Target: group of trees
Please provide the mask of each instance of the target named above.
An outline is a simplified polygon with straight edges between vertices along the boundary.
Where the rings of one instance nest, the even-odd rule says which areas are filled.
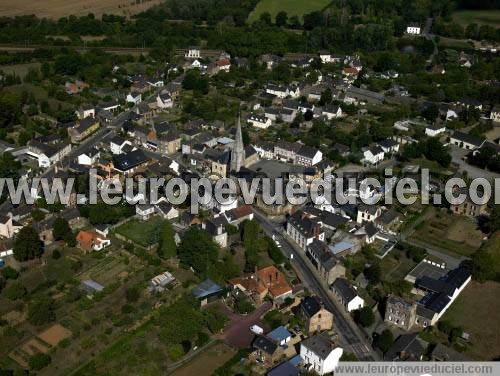
[[[208,273],[212,267],[216,267],[218,259],[219,248],[212,238],[209,233],[204,230],[194,226],[192,226],[186,231],[178,248],[178,256],[182,266],[191,267],[198,273],[202,275]]]
[[[167,345],[167,354],[172,361],[176,361],[191,349],[194,344],[199,345],[198,341],[206,341],[206,335],[203,330],[207,327],[214,332],[218,331],[223,327],[225,320],[222,314],[216,308],[210,308],[205,312],[201,312],[194,301],[187,296],[183,296],[175,302],[167,306],[165,305],[160,308],[160,313],[157,317],[156,321],[160,328],[159,335],[160,339]]]
[[[43,254],[44,248],[43,243],[40,239],[38,234],[33,227],[29,226],[24,226],[18,233],[15,240],[13,249],[15,260],[21,261],[25,261],[34,259],[39,257]]]
[[[413,143],[406,146],[403,150],[401,155],[402,159],[407,161],[411,159],[418,158],[425,156],[428,160],[435,161],[444,167],[448,167],[452,159],[452,158],[447,149],[437,138],[427,138],[417,143]]]

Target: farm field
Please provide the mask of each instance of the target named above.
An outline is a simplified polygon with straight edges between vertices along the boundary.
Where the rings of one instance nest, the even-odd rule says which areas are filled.
[[[479,248],[482,242],[482,234],[475,223],[466,218],[440,213],[430,221],[423,222],[416,227],[416,231],[410,238],[423,246],[427,245],[432,246],[444,251],[449,254],[454,255],[469,256]]]
[[[185,376],[206,374],[210,374],[227,361],[236,353],[236,351],[223,343],[216,343],[215,345],[211,346],[200,354],[199,354],[191,361],[172,373],[173,376]]]
[[[256,21],[262,13],[269,12],[273,20],[278,12],[283,11],[287,12],[289,18],[294,15],[297,15],[301,19],[303,15],[317,10],[321,10],[329,4],[331,0],[288,0],[284,1],[274,0],[261,0],[256,6],[254,10],[250,13],[248,21],[251,22]]]
[[[452,17],[455,21],[463,26],[465,26],[471,23],[484,24],[490,25],[496,27],[500,27],[500,10],[467,10],[465,11],[460,11],[453,13]]]
[[[481,284],[472,280],[442,318],[442,320],[448,320],[452,325],[462,327],[464,331],[470,334],[470,340],[472,344],[466,352],[470,357],[480,360],[491,360],[498,357],[500,353],[500,338],[496,332],[491,329],[500,327],[500,316],[497,314],[500,309],[500,300],[497,298],[500,294],[500,283],[494,282],[488,282]]]
[[[83,16],[92,13],[97,17],[101,17],[104,14],[114,14],[127,17],[144,11],[154,5],[160,4],[163,0],[142,0],[138,5],[136,1],[126,0],[109,0],[105,1],[95,0],[41,0],[35,1],[3,0],[0,4],[0,16],[10,16],[29,15],[33,14],[41,18],[47,18],[56,19],[70,15]]]

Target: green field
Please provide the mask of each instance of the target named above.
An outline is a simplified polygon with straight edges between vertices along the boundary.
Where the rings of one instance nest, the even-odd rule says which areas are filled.
[[[500,293],[500,284],[496,282],[487,282],[482,284],[472,281],[465,289],[444,315],[442,319],[449,321],[452,325],[461,327],[471,335],[471,345],[465,353],[474,359],[481,360],[491,360],[500,354],[500,317],[498,314],[500,307],[500,301],[498,297]]]
[[[262,13],[267,12],[271,14],[273,20],[278,12],[283,11],[287,12],[289,18],[290,16],[297,15],[301,20],[303,15],[317,10],[321,10],[327,6],[332,0],[261,0],[250,14],[249,17],[249,22],[256,21]]]
[[[460,11],[453,13],[453,19],[458,23],[465,26],[471,23],[483,24],[487,24],[496,27],[500,27],[500,10],[468,10],[466,11]]]
[[[115,229],[115,232],[131,240],[135,243],[144,247],[152,245],[158,241],[158,229],[163,221],[161,217],[155,216],[149,220],[144,222],[137,219],[133,219],[127,222]]]

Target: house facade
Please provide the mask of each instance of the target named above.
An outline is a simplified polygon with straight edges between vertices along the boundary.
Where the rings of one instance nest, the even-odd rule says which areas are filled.
[[[326,333],[321,333],[308,338],[302,341],[300,347],[300,356],[304,367],[308,370],[313,371],[319,375],[323,375],[331,373],[335,370],[343,353],[343,349],[334,343]]]
[[[351,312],[363,308],[364,304],[364,300],[359,296],[355,288],[344,278],[337,278],[331,286],[331,290],[340,304],[342,304],[348,312]]]

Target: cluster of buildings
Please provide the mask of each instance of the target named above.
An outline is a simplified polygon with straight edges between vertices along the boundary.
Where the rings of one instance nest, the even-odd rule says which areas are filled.
[[[319,375],[324,375],[332,373],[338,364],[343,353],[343,348],[332,338],[331,331],[333,324],[333,314],[325,308],[320,299],[315,296],[304,296],[293,308],[293,312],[303,323],[303,333],[298,332],[295,328],[279,326],[265,333],[263,329],[259,327],[254,329],[256,335],[252,343],[253,352],[249,356],[249,360],[262,364],[264,368],[268,370],[267,375],[298,375],[305,371],[313,372]]]

